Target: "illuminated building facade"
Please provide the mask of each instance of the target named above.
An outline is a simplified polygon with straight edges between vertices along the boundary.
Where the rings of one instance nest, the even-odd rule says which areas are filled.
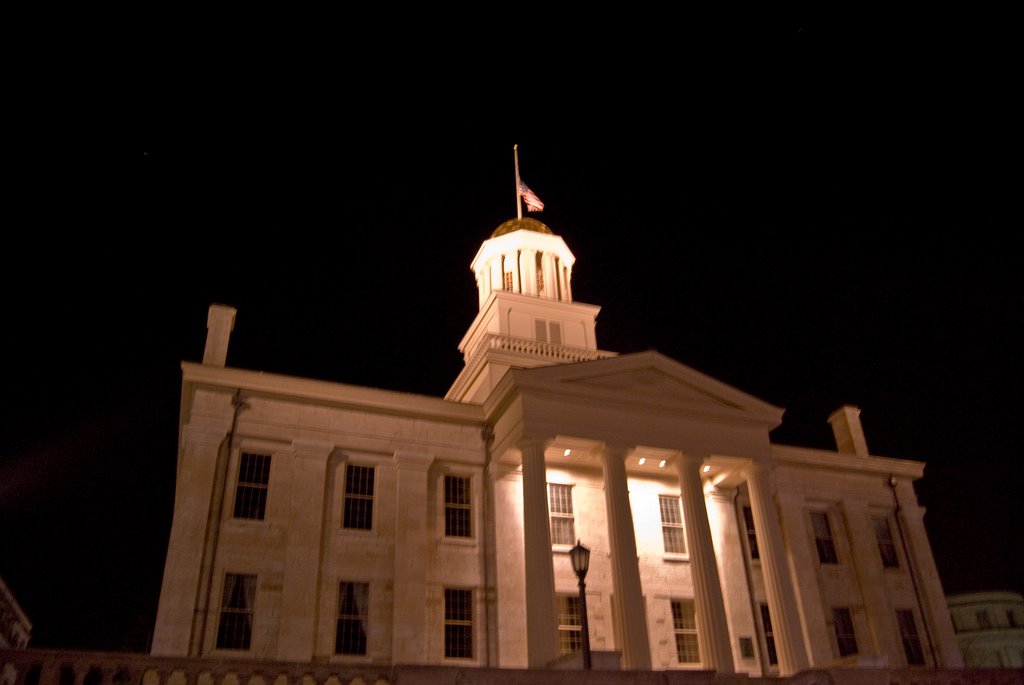
[[[579,656],[581,611],[567,551],[579,540],[592,550],[586,597],[595,668],[646,670],[687,669],[780,676],[831,666],[963,666],[913,486],[924,464],[870,455],[855,407],[841,407],[830,418],[839,449],[830,451],[771,444],[768,433],[782,421],[783,411],[654,351],[621,355],[598,349],[594,327],[599,307],[572,301],[573,255],[563,240],[538,220],[508,220],[485,241],[470,265],[478,286],[479,312],[459,346],[466,364],[444,399],[225,367],[235,309],[212,305],[203,363],[184,363],[175,509],[152,649],[153,655],[522,668],[563,667]]]

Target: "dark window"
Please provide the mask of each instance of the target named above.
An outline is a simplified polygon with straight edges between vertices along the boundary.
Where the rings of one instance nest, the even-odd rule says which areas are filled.
[[[573,545],[575,541],[573,504],[572,499],[572,486],[561,484],[549,484],[549,503],[551,534],[552,544],[559,545]]]
[[[832,611],[834,630],[840,656],[845,656],[857,654],[858,650],[851,613],[848,608],[833,608]]]
[[[239,469],[234,508],[234,518],[264,520],[269,479],[271,458],[269,455],[242,453],[240,457]]]
[[[753,517],[752,508],[748,506],[743,506],[743,514],[750,557],[753,561],[759,559],[759,552]]]
[[[925,665],[925,659],[921,643],[917,631],[914,615],[912,610],[897,610],[896,614],[902,642],[908,665]]]
[[[778,660],[777,653],[769,610],[768,604],[760,604],[760,611],[765,640],[768,662],[771,665],[778,665]]]
[[[838,564],[838,559],[827,512],[811,512],[811,518],[815,541],[820,563],[825,564]]]
[[[579,595],[558,595],[557,599],[557,612],[559,645],[561,654],[569,654],[581,648],[582,644],[582,624]]]
[[[873,518],[873,525],[876,539],[879,551],[884,568],[899,568],[899,561],[889,522],[887,517],[882,516]]]
[[[365,655],[367,648],[367,627],[369,592],[369,584],[343,581],[339,585],[339,594],[335,652],[339,654],[358,655]]]
[[[372,528],[373,512],[374,468],[349,464],[346,467],[345,492],[343,522],[343,528],[370,530]]]
[[[988,614],[986,610],[978,610],[975,615],[979,629],[991,629],[991,622]]]
[[[216,643],[217,648],[224,649],[248,650],[251,644],[252,626],[257,577],[253,575],[229,574],[225,575]]]
[[[673,628],[677,652],[677,658],[680,663],[700,663],[698,640],[695,616],[695,604],[693,600],[671,600],[671,609],[673,617]]]
[[[1006,613],[1007,619],[1007,623],[1010,628],[1018,628],[1016,617],[1012,610],[1007,610]]]
[[[470,478],[464,477],[444,476],[445,525],[445,535],[451,537],[471,537]]]
[[[452,658],[472,658],[473,654],[472,607],[472,591],[459,589],[444,589],[445,612],[444,631],[444,656]]]
[[[741,656],[743,658],[754,658],[754,653],[753,640],[749,637],[740,637],[739,641]]]

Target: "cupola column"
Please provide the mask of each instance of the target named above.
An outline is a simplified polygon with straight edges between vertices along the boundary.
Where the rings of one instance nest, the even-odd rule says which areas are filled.
[[[761,565],[769,611],[776,644],[780,675],[790,675],[808,669],[810,665],[797,608],[793,600],[796,596],[786,559],[786,555],[779,520],[771,493],[768,469],[752,461],[745,470],[757,538]]]
[[[519,443],[522,455],[523,491],[523,511],[527,636],[527,659],[529,668],[546,668],[558,655],[557,619],[555,613],[555,590],[550,531],[545,458],[545,449],[550,440],[542,439],[525,439]]]
[[[652,664],[644,608],[644,602],[639,570],[634,525],[630,504],[625,462],[629,450],[623,446],[606,445],[602,454],[609,539],[613,576],[613,590],[618,600],[615,606],[621,628],[623,660],[624,668],[634,670],[651,670]]]
[[[522,249],[519,253],[519,269],[522,280],[523,279],[521,292],[526,295],[538,295],[537,282],[536,255],[536,251],[531,249]]]
[[[678,467],[684,525],[689,548],[690,565],[693,578],[698,639],[701,660],[704,667],[723,674],[730,674],[735,672],[723,595],[699,470],[703,458],[692,454],[681,454]]]

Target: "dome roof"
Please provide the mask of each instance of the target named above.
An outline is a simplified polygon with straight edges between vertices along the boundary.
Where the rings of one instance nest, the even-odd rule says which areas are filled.
[[[503,223],[492,233],[491,238],[495,238],[510,233],[520,230],[527,230],[550,235],[554,235],[552,230],[540,221],[526,217],[509,220]]]

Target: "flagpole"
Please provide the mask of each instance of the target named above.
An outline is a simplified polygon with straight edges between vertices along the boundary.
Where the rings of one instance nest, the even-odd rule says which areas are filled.
[[[517,202],[517,219],[522,220],[522,208],[520,188],[519,166],[518,161],[518,145],[514,143],[515,174],[516,204]]]

